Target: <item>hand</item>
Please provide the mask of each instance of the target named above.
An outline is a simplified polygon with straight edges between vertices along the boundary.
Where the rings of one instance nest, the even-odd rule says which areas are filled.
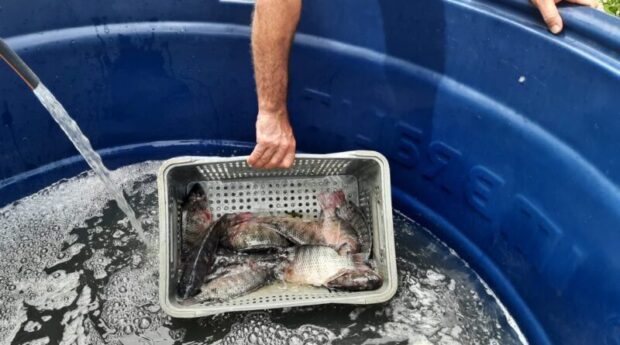
[[[561,32],[563,28],[563,22],[556,5],[556,4],[563,0],[531,0],[532,3],[537,7],[549,29],[553,34],[557,34]],[[592,7],[593,8],[601,8],[602,6],[598,0],[567,0],[568,2]]]
[[[278,168],[287,168],[291,167],[294,161],[295,157],[296,142],[288,118],[288,114],[286,110],[273,112],[259,111],[256,124],[256,132],[257,144],[254,150],[248,159],[248,162],[252,167],[269,169]]]

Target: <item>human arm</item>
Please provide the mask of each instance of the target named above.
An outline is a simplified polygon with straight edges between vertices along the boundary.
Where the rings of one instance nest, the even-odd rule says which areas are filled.
[[[256,0],[252,29],[252,50],[258,102],[258,112],[256,124],[256,135],[257,145],[247,161],[251,166],[259,168],[288,168],[294,163],[296,143],[288,117],[287,101],[288,85],[288,62],[292,42],[301,12],[301,0]]]

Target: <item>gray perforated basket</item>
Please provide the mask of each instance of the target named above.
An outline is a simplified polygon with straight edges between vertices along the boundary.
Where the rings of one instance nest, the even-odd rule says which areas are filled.
[[[397,277],[393,230],[389,167],[387,160],[380,153],[369,151],[353,151],[326,155],[299,154],[293,168],[286,170],[257,170],[247,166],[246,157],[180,157],[166,161],[159,170],[158,181],[160,220],[160,302],[163,309],[172,316],[186,318],[197,317],[227,312],[334,303],[351,304],[369,304],[387,301],[396,293]],[[176,296],[179,259],[181,248],[180,205],[189,188],[196,182],[203,184],[206,190],[212,212],[218,217],[226,213],[247,212],[272,213],[276,214],[293,211],[307,217],[318,217],[320,210],[316,198],[318,193],[341,189],[345,191],[347,198],[360,206],[372,227],[373,237],[373,257],[378,271],[384,279],[382,287],[373,291],[351,292],[336,292],[321,288],[284,285],[281,281],[244,296],[221,303],[209,304],[181,305]]]

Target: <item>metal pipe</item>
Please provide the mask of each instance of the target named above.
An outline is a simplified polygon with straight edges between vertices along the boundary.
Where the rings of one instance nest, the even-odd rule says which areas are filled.
[[[31,70],[28,66],[17,54],[17,53],[8,46],[5,41],[0,38],[0,56],[20,77],[29,87],[33,90],[39,85],[40,81],[36,74]]]

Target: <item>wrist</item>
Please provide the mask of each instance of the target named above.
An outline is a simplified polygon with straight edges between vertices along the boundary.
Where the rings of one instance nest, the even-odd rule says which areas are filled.
[[[259,106],[259,109],[258,116],[261,117],[279,118],[279,119],[288,117],[288,113],[286,105],[283,105],[279,106]]]

